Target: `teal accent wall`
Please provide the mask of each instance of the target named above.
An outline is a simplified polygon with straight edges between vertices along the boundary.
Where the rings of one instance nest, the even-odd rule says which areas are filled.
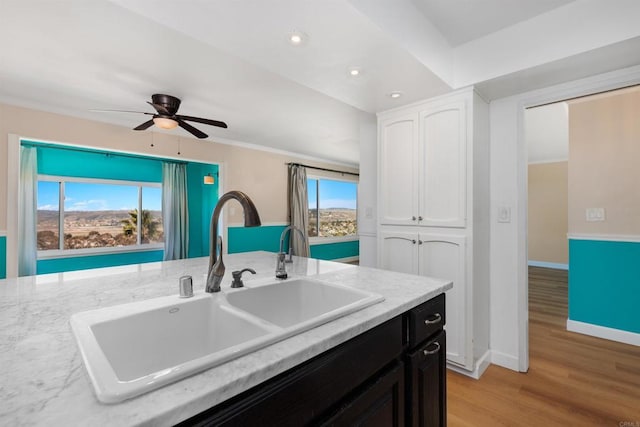
[[[62,258],[37,260],[37,274],[44,274],[107,267],[162,261],[163,257],[163,250],[150,251],[132,252],[112,254],[83,256]]]
[[[359,241],[352,241],[315,245],[311,246],[310,250],[312,258],[327,260],[338,259],[359,256]]]
[[[209,252],[209,225],[212,213],[218,200],[219,181],[218,176],[218,166],[209,164],[189,163],[187,166],[187,184],[188,200],[189,222],[189,249],[188,254],[189,258],[208,256]],[[204,176],[210,173],[214,178],[214,185],[204,184]]]
[[[272,252],[279,252],[279,247],[280,235],[286,226],[282,225],[276,226],[246,227],[228,227],[228,252],[233,253],[246,252],[260,250]],[[359,241],[352,241],[335,243],[311,245],[311,257],[326,260],[340,259],[359,255]],[[285,250],[289,249],[287,244]]]
[[[6,278],[6,237],[4,236],[0,236],[0,279],[2,279]]]
[[[286,226],[276,225],[278,226],[242,227],[228,227],[228,253],[237,253],[262,250],[272,252],[279,252],[279,247],[280,235]]]
[[[141,156],[86,149],[77,150],[72,147],[66,149],[54,144],[23,140],[23,144],[36,146],[38,153],[38,173],[46,175],[161,183],[163,160]],[[209,234],[209,219],[218,199],[218,166],[194,162],[187,162],[187,182],[189,225],[189,258],[200,257],[208,254]],[[37,273],[41,274],[66,271],[159,261],[163,259],[163,251],[159,250],[61,258],[40,260],[37,264]],[[215,178],[215,185],[205,185],[202,178],[209,173]],[[4,268],[6,256],[3,256],[0,265]]]
[[[636,333],[640,333],[640,318],[638,312],[640,305],[640,243],[570,239],[569,244],[569,318],[572,320]]]
[[[101,179],[124,180],[146,182],[162,182],[162,160],[97,151],[75,151],[71,149],[61,149],[54,146],[27,141],[23,141],[23,143],[36,145],[38,154],[37,158],[39,174]]]

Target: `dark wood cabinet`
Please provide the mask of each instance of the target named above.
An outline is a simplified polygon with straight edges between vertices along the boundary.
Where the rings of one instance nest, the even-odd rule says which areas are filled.
[[[338,426],[394,426],[415,425],[444,426],[446,406],[443,399],[446,378],[444,368],[444,295],[441,295],[358,336],[318,356],[199,414],[181,423],[180,426],[300,426],[315,425]],[[422,358],[418,356],[434,349],[436,344],[442,346],[439,358]],[[441,309],[440,320],[435,316],[433,306],[436,311]],[[414,424],[417,419],[424,420],[428,424]],[[428,337],[415,348],[416,340]],[[440,402],[438,410],[432,408],[436,401]],[[414,417],[413,407],[420,408]]]
[[[409,348],[406,354],[406,413],[407,425],[413,427],[446,427],[446,334],[444,330],[445,320],[445,294],[442,294],[410,310],[407,314]]]

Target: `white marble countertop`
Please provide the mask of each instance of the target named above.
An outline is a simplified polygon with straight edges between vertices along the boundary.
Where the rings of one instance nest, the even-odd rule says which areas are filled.
[[[195,293],[203,293],[208,258],[163,262],[0,280],[0,425],[86,426],[173,425],[264,381],[402,313],[450,288],[452,282],[332,262],[294,257],[294,264],[287,264],[289,277],[312,276],[322,280],[366,290],[384,295],[385,301],[167,386],[121,403],[110,405],[100,403],[95,396],[69,324],[69,317],[77,312],[178,293],[178,277],[187,274],[193,275]],[[222,286],[224,292],[230,285],[230,271],[251,266],[258,275],[244,275],[245,283],[274,277],[276,254],[265,252],[225,255],[226,273]]]

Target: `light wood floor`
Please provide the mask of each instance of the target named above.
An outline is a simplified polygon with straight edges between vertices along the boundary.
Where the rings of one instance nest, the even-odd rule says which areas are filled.
[[[492,364],[479,381],[448,371],[448,426],[595,426],[640,427],[640,347],[613,342],[566,331],[567,307],[567,273],[563,271],[532,267],[529,270],[529,331],[530,367],[528,373],[518,373]]]

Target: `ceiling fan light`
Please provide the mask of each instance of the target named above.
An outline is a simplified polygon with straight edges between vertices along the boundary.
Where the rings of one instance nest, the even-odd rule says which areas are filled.
[[[177,127],[178,126],[178,122],[170,118],[160,117],[154,117],[153,120],[154,124],[160,128],[170,130],[168,129],[173,129]]]

